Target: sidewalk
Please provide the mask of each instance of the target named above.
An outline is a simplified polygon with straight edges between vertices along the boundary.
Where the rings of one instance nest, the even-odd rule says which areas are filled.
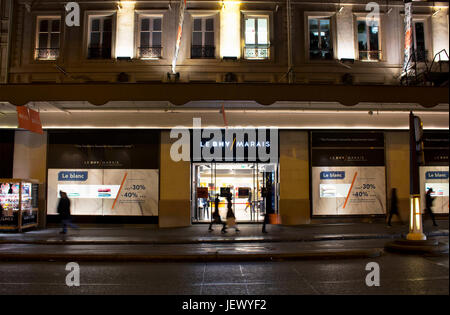
[[[79,261],[83,260],[96,261],[207,261],[297,259],[351,258],[375,257],[381,254],[384,243],[391,239],[400,238],[408,233],[408,226],[395,225],[388,227],[383,223],[343,223],[341,224],[322,224],[295,226],[268,226],[269,234],[261,234],[261,225],[240,225],[241,232],[236,234],[233,228],[226,234],[221,234],[219,225],[212,233],[207,231],[209,225],[195,225],[188,227],[159,229],[156,225],[144,226],[83,226],[78,230],[69,230],[68,235],[59,235],[60,228],[31,231],[19,234],[0,233],[0,260],[54,260]],[[438,220],[439,227],[433,227],[430,222],[425,222],[424,229],[427,237],[448,237],[448,220]]]

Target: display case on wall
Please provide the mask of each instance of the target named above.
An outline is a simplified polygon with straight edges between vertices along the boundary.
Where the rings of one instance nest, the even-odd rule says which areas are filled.
[[[36,180],[22,179],[0,179],[0,203],[1,209],[0,220],[0,230],[4,230],[21,231],[28,228],[35,227],[38,225],[38,183]]]

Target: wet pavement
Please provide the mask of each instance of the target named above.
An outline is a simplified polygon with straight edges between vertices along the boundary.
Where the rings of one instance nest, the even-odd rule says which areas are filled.
[[[80,287],[69,287],[64,283],[68,273],[65,269],[67,263],[59,262],[0,262],[0,295],[15,294],[114,294],[203,295],[260,295],[375,294],[449,294],[449,264],[448,255],[433,257],[409,255],[386,254],[380,257],[367,259],[335,260],[319,260],[276,262],[212,263],[120,263],[86,262],[80,263]],[[377,262],[380,267],[380,286],[367,287],[365,280],[368,273],[365,268],[369,262]]]

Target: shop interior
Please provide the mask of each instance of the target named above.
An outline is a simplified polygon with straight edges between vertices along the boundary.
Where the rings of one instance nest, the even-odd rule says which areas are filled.
[[[274,213],[278,213],[278,169],[276,164],[246,163],[197,163],[192,166],[192,223],[210,222],[215,206],[214,200],[218,194],[220,199],[219,210],[222,219],[226,220],[227,208],[227,203],[226,194],[229,190],[232,196],[232,208],[237,221],[243,223],[262,222],[267,208],[270,207]]]

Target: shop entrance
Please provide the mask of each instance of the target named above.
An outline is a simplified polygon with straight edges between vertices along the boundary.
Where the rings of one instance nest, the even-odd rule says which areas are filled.
[[[245,163],[192,163],[192,198],[191,202],[192,218],[192,223],[210,222],[212,213],[214,210],[214,200],[217,193],[220,199],[219,210],[221,216],[225,221],[227,210],[227,202],[225,197],[228,192],[232,194],[232,204],[234,213],[238,222],[245,223],[254,223],[263,221],[266,210],[278,213],[278,165],[274,163]]]

